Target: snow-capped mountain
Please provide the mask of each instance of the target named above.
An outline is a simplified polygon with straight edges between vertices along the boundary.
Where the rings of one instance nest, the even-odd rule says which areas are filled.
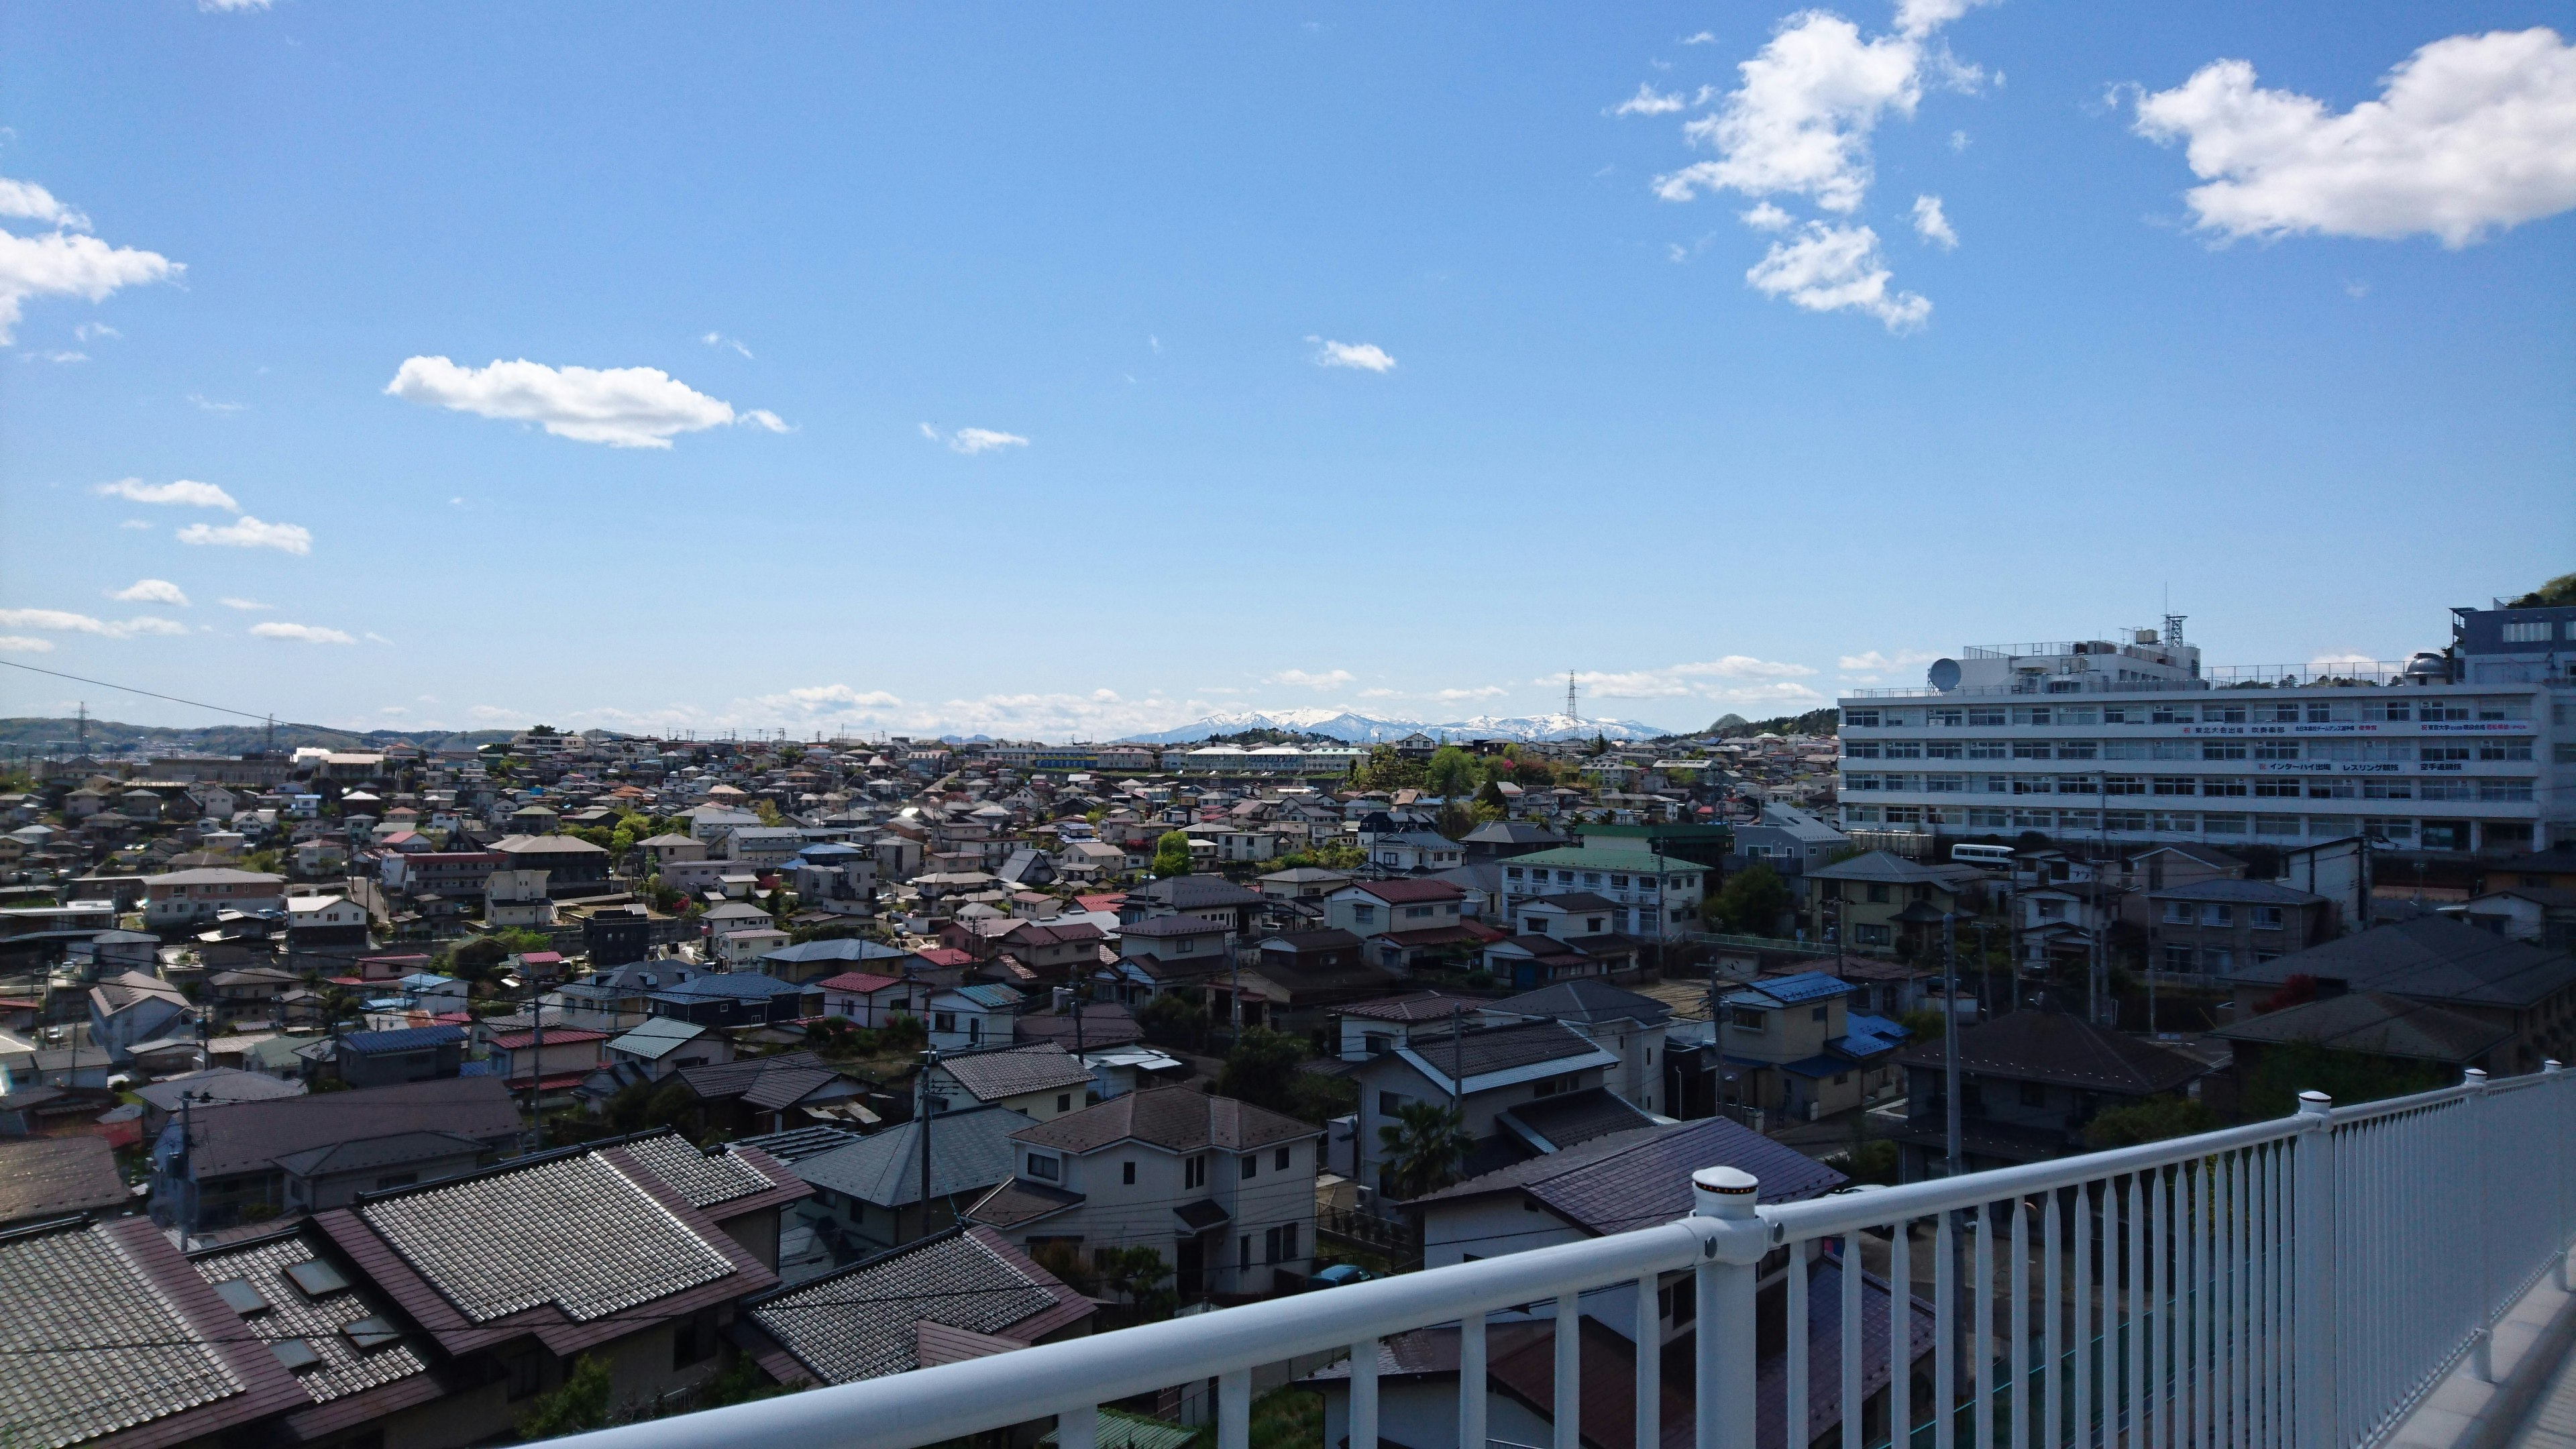
[[[1126,736],[1128,742],[1155,744],[1191,743],[1211,736],[1264,728],[1312,733],[1356,744],[1386,743],[1417,732],[1437,738],[1499,738],[1534,741],[1603,736],[1614,741],[1647,740],[1673,732],[1637,721],[1577,719],[1561,714],[1514,717],[1484,716],[1446,723],[1377,718],[1317,706],[1264,711],[1229,711],[1169,730]]]

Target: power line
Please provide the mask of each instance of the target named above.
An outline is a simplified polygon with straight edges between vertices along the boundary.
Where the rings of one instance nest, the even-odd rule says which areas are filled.
[[[1,665],[144,696],[234,715],[258,721],[265,722],[271,717],[199,701],[190,700],[142,689],[41,668],[9,660],[0,660]]]

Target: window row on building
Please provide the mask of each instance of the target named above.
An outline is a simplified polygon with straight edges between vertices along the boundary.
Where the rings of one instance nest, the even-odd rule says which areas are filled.
[[[1937,794],[2210,797],[2261,799],[2410,799],[2520,803],[2534,801],[2534,782],[2527,778],[2408,777],[2395,775],[2340,775],[2204,776],[1889,774],[1853,772],[1842,775],[1839,788],[1846,794],[1880,792]]]
[[[2322,740],[2265,737],[2252,739],[2014,740],[1845,740],[1843,756],[1850,759],[2045,760],[2172,760],[2297,762],[2528,762],[2534,759],[2534,742],[2526,737],[2491,737],[2465,742],[2384,739]],[[2560,746],[2555,754],[2576,763],[2576,747]]]
[[[2471,822],[2383,817],[2151,810],[2070,810],[1936,806],[1850,805],[1842,813],[1852,828],[1932,829],[2009,833],[2032,830],[2076,835],[2169,836],[2231,840],[2283,841],[2341,839],[2359,834],[2398,847],[2463,850],[2471,848]],[[2489,821],[2485,826],[2489,845],[2507,845],[2506,835],[2528,846],[2530,825]]]
[[[2383,700],[2284,700],[2253,702],[2237,699],[2196,702],[2166,701],[2096,704],[1977,705],[1967,704],[1914,707],[1844,707],[1842,726],[1863,729],[1923,727],[1968,728],[2027,726],[2231,724],[2302,725],[2487,722],[2529,720],[2529,701],[2521,697],[2475,698],[2410,696]]]

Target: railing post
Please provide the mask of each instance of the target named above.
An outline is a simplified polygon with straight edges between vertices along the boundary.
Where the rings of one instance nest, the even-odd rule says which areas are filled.
[[[2571,1231],[2576,1225],[2576,1175],[2575,1144],[2569,1140],[2576,1126],[2562,1121],[2549,1135],[2557,1158],[2552,1175],[2556,1206],[2556,1283],[2561,1292],[2576,1292],[2576,1266],[2571,1266]],[[2547,1083],[2543,1091],[2555,1091],[2563,1099],[2568,1085],[2563,1078],[2564,1065],[2556,1059],[2546,1059],[2542,1069],[2544,1076],[2563,1079]],[[2563,1118],[2568,1112],[2560,1105],[2555,1113]]]
[[[1756,1214],[1758,1179],[1735,1167],[1714,1167],[1694,1172],[1695,1216],[1718,1220],[1723,1230],[1709,1240],[1695,1275],[1698,1310],[1695,1376],[1697,1449],[1755,1449],[1757,1343],[1756,1292],[1760,1262],[1768,1246],[1768,1228]]]
[[[1094,1449],[1098,1413],[1096,1405],[1084,1404],[1061,1412],[1057,1418],[1057,1436],[1058,1449]]]
[[[2469,1182],[2466,1209],[2471,1257],[2470,1280],[2477,1308],[2477,1322],[2470,1348],[2470,1370],[2478,1382],[2494,1383],[2493,1324],[2499,1313],[2493,1290],[2490,1243],[2491,1193],[2484,1181]],[[2489,1167],[2489,1077],[2484,1070],[2472,1067],[2464,1071],[2464,1083],[2470,1090],[2465,1102],[2470,1159],[2482,1179]]]
[[[2334,1139],[2330,1124],[2331,1097],[2312,1089],[2299,1094],[2300,1127],[2295,1154],[2294,1261],[2296,1284],[2293,1330],[2295,1417],[2299,1426],[2298,1449],[2331,1449],[2343,1443],[2339,1425],[2338,1354],[2335,1330],[2336,1221]]]
[[[1249,1369],[1238,1369],[1218,1375],[1217,1436],[1218,1449],[1248,1449],[1251,1397],[1251,1373]]]

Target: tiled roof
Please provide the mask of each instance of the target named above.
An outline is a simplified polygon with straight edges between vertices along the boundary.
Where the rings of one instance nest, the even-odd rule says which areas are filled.
[[[2432,916],[2366,930],[2263,963],[2240,965],[2230,975],[2231,982],[2285,983],[2293,974],[2343,981],[2354,991],[2375,991],[2451,1003],[2515,1007],[2530,1006],[2576,983],[2576,956],[2512,940],[2447,917]]]
[[[607,1040],[611,1033],[586,1029],[551,1027],[545,1032],[542,1045],[551,1047]],[[513,1051],[538,1044],[536,1033],[531,1030],[497,1035],[491,1039],[490,1045],[495,1048]]]
[[[466,1035],[462,1026],[442,1025],[382,1031],[347,1033],[339,1038],[339,1050],[359,1055],[415,1051],[463,1041]]]
[[[790,1169],[803,1181],[882,1207],[896,1207],[920,1201],[920,1123],[917,1118],[793,1162]],[[1030,1118],[1005,1109],[990,1108],[938,1113],[931,1118],[932,1196],[984,1191],[1012,1174],[1015,1158],[1011,1135],[1030,1124]]]
[[[126,1205],[132,1199],[115,1165],[112,1146],[102,1137],[87,1134],[61,1138],[29,1138],[0,1141],[0,1224]]]
[[[467,1318],[481,1324],[548,1303],[576,1322],[587,1322],[734,1273],[734,1263],[601,1155],[587,1153],[507,1168],[366,1203],[356,1209],[358,1216]]]
[[[2511,1028],[2427,1002],[2385,993],[2361,992],[2322,998],[2222,1026],[2211,1034],[2227,1040],[2274,1044],[2309,1041],[2329,1049],[2463,1065],[2513,1037]]]
[[[1493,1013],[1588,1022],[1627,1019],[1650,1025],[1670,1020],[1671,1008],[1663,1002],[1595,979],[1584,978],[1553,984],[1495,1002],[1484,1008]]]
[[[762,954],[762,960],[795,963],[822,961],[849,961],[900,960],[911,953],[881,943],[858,938],[840,938],[807,942]]]
[[[1090,1072],[1061,1045],[1047,1042],[969,1053],[943,1054],[938,1065],[977,1099],[988,1102],[1024,1093],[1090,1085]]]
[[[653,992],[655,999],[684,1003],[717,998],[762,999],[784,994],[797,994],[812,988],[788,982],[756,972],[708,972]]]
[[[385,1320],[382,1307],[356,1286],[308,1297],[287,1275],[287,1270],[322,1256],[302,1233],[292,1233],[239,1247],[199,1254],[190,1260],[198,1275],[211,1288],[240,1280],[267,1306],[244,1314],[237,1331],[269,1344],[300,1339],[321,1361],[295,1375],[313,1402],[325,1402],[425,1372],[428,1366],[413,1345],[400,1338],[363,1349],[342,1330],[368,1319]]]
[[[972,1221],[1006,1229],[1019,1227],[1080,1205],[1087,1199],[1081,1194],[1014,1176],[998,1185],[968,1208],[967,1217]]]
[[[623,1151],[662,1179],[698,1208],[705,1208],[777,1186],[763,1169],[747,1157],[733,1151],[704,1152],[676,1131],[623,1144]]]
[[[1149,898],[1179,911],[1224,906],[1258,905],[1262,898],[1257,893],[1215,876],[1188,874],[1156,881],[1128,893],[1129,900]]]
[[[0,1356],[10,1367],[0,1378],[0,1438],[35,1449],[57,1449],[199,1410],[188,1439],[307,1401],[277,1359],[255,1345],[219,1342],[226,1311],[147,1221],[130,1220],[115,1224],[23,1230],[0,1236]]]
[[[1576,846],[1544,850],[1509,858],[1502,863],[1507,867],[1536,867],[1602,871],[1650,875],[1679,873],[1710,874],[1713,868],[1697,862],[1653,853]]]
[[[824,979],[819,984],[823,990],[860,994],[870,993],[890,987],[905,985],[904,978],[878,975],[862,972],[847,972]]]
[[[1138,1140],[1179,1152],[1207,1148],[1237,1151],[1318,1135],[1319,1129],[1309,1123],[1230,1098],[1210,1095],[1186,1086],[1139,1090],[1013,1133],[1019,1141],[1083,1153],[1119,1141]]]
[[[422,1130],[337,1142],[279,1156],[275,1164],[287,1173],[307,1177],[329,1172],[372,1170],[466,1156],[479,1156],[485,1145],[474,1138],[454,1133]]]
[[[521,1125],[518,1107],[505,1083],[496,1077],[466,1077],[242,1103],[195,1113],[192,1167],[200,1180],[261,1167],[287,1154],[324,1146],[415,1131],[440,1131],[486,1140],[516,1135]]]
[[[1472,1084],[1477,1078],[1560,1062],[1567,1063],[1563,1070],[1576,1070],[1582,1065],[1607,1064],[1608,1054],[1573,1030],[1551,1020],[1494,1027],[1468,1027],[1463,1034],[1447,1030],[1434,1035],[1414,1034],[1398,1051],[1408,1060],[1427,1067],[1445,1083],[1453,1071]]]
[[[1403,1023],[1449,1020],[1460,1015],[1471,1015],[1484,1006],[1484,1002],[1426,990],[1377,1000],[1352,1003],[1332,1009],[1338,1014]]]
[[[1656,1125],[1649,1115],[1604,1088],[1592,1088],[1520,1104],[1500,1114],[1547,1151],[1558,1151],[1610,1134]]]
[[[1085,1002],[1079,1022],[1078,1040],[1084,1050],[1139,1041],[1143,1035],[1130,1009],[1112,1002]],[[1014,1036],[1022,1042],[1046,1041],[1073,1049],[1077,1040],[1077,1022],[1071,1011],[1023,1014],[1013,1019]]]
[[[738,1139],[735,1145],[756,1148],[780,1163],[790,1165],[809,1157],[832,1151],[861,1140],[860,1134],[843,1128],[825,1125],[814,1125],[775,1133]]]
[[[1125,924],[1121,928],[1122,937],[1166,938],[1224,933],[1232,928],[1224,923],[1193,916],[1176,915],[1146,919]]]
[[[1495,1170],[1413,1200],[1416,1206],[1511,1191],[1525,1192],[1574,1225],[1600,1235],[1684,1217],[1693,1209],[1691,1174],[1704,1166],[1732,1165],[1754,1174],[1760,1203],[1796,1202],[1819,1195],[1845,1182],[1843,1175],[1784,1145],[1720,1117],[1683,1123],[1653,1126],[1596,1138],[1571,1148]]]
[[[1360,891],[1388,904],[1406,904],[1455,901],[1464,898],[1462,888],[1448,882],[1430,879],[1412,878],[1354,882],[1348,889]]]
[[[2080,1017],[2052,1010],[2025,1008],[1959,1030],[1956,1037],[1962,1071],[2014,1081],[2034,1081],[2141,1096],[2178,1089],[2210,1069],[2205,1063],[2159,1046],[2085,1023]],[[1907,1067],[1940,1067],[1944,1059],[1944,1045],[1934,1041],[1913,1047],[1898,1059]]]
[[[750,1304],[746,1314],[814,1376],[827,1384],[849,1383],[920,1368],[918,1325],[925,1323],[1026,1342],[1087,1317],[1094,1307],[988,1228],[970,1228],[895,1250]]]

